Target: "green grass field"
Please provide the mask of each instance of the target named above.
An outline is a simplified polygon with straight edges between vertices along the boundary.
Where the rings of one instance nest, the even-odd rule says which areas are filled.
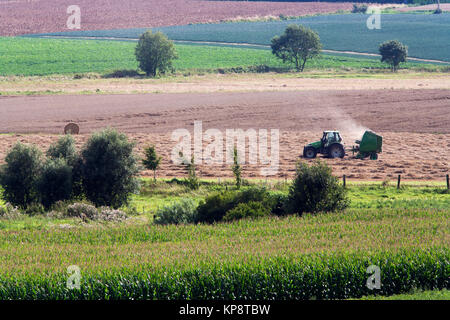
[[[369,296],[361,298],[363,300],[450,300],[450,290],[442,289],[444,290],[424,291],[418,291],[410,293],[395,295],[386,297],[384,296]]]
[[[163,31],[171,40],[194,41],[201,41],[269,45],[273,36],[282,34],[288,24],[302,24],[318,32],[324,49],[343,51],[349,51],[371,53],[378,53],[379,44],[388,40],[396,39],[407,45],[409,49],[409,56],[417,58],[440,60],[450,62],[450,36],[448,31],[450,27],[450,13],[444,13],[437,15],[413,14],[382,14],[380,22],[380,29],[367,29],[367,20],[369,16],[364,14],[322,15],[283,21],[271,21],[201,24],[152,28],[155,31]],[[54,36],[77,37],[120,38],[136,39],[149,28],[141,28],[137,29],[102,30],[88,31],[76,31],[47,34]],[[29,35],[38,37],[42,35]]]
[[[2,37],[0,41],[0,76],[18,75],[29,76],[38,75],[95,73],[106,74],[116,70],[136,70],[138,66],[134,54],[135,43],[122,41],[69,40],[53,39],[15,38],[8,38]],[[273,56],[269,50],[220,46],[176,45],[179,58],[174,64],[175,69],[181,72],[216,72],[221,69],[225,72],[245,72],[248,67],[264,65],[276,69],[289,67]],[[342,55],[322,55],[322,57],[307,63],[306,70],[322,69],[351,70],[388,68],[377,59],[361,58],[354,58]],[[449,67],[408,62],[401,67],[418,70],[447,70]]]
[[[38,216],[10,220],[0,219],[0,298],[57,299],[222,299],[308,299],[351,298],[370,297],[375,293],[365,287],[366,269],[371,263],[381,268],[382,289],[376,294],[386,296],[420,290],[448,289],[450,276],[448,238],[450,212],[448,204],[450,196],[442,186],[418,187],[406,187],[398,191],[391,187],[384,188],[378,185],[349,185],[351,207],[344,212],[281,218],[267,218],[209,225],[159,226],[152,224],[152,216],[157,207],[187,196],[198,201],[210,193],[226,187],[211,181],[204,181],[198,191],[192,192],[183,185],[163,180],[154,183],[146,178],[140,195],[133,198],[132,205],[137,207],[138,214],[121,223],[85,223],[78,219],[57,219]],[[71,265],[79,266],[83,275],[81,290],[68,290],[65,285],[67,279],[66,268]],[[271,184],[270,189],[286,192],[288,185],[281,182]],[[431,199],[428,208],[417,206],[416,199]],[[390,202],[390,197],[403,200],[394,207]]]

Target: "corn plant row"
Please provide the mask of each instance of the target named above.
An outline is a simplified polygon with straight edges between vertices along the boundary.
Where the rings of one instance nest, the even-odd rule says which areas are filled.
[[[425,250],[407,249],[392,253],[386,251],[374,252],[358,252],[350,254],[323,254],[319,253],[302,256],[296,259],[278,258],[266,259],[258,262],[206,265],[183,269],[170,267],[153,270],[144,268],[138,269],[124,269],[119,272],[86,273],[80,275],[79,288],[68,285],[68,274],[38,274],[18,276],[0,276],[0,299],[86,299],[90,300],[101,299],[171,299],[262,299],[267,300],[316,299],[335,299],[356,298],[367,295],[390,295],[408,292],[415,289],[424,289],[428,290],[450,288],[450,250],[445,247],[436,247]],[[366,271],[371,265],[380,269],[380,288],[368,288],[367,283],[371,274]]]

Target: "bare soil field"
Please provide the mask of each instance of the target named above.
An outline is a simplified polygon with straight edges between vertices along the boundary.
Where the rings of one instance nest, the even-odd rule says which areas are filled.
[[[80,79],[73,79],[73,77],[54,76],[46,77],[0,77],[0,94],[7,95],[18,95],[75,94],[110,94],[163,93],[204,93],[227,92],[262,92],[273,91],[342,90],[371,90],[416,89],[450,89],[450,76],[446,73],[418,73],[406,72],[374,74],[362,73],[358,74],[352,73],[323,73],[317,72],[311,73],[305,72],[301,75],[295,74],[212,74],[156,79],[141,79],[137,78],[115,79],[88,78]]]
[[[407,179],[442,180],[450,169],[449,157],[450,153],[450,90],[416,90],[319,90],[315,91],[224,93],[113,95],[49,96],[15,97],[0,97],[0,128],[5,134],[0,136],[0,161],[3,161],[6,151],[17,141],[35,143],[44,148],[57,139],[57,133],[61,133],[65,124],[70,121],[76,121],[81,127],[81,134],[76,137],[80,144],[87,139],[89,133],[100,128],[111,126],[129,134],[137,143],[137,149],[140,153],[146,144],[155,144],[158,152],[164,157],[160,175],[168,177],[184,177],[183,167],[174,165],[170,160],[170,154],[177,142],[172,140],[171,135],[174,129],[185,128],[192,132],[194,120],[202,121],[204,130],[215,127],[225,133],[225,129],[280,129],[280,169],[275,178],[282,178],[292,176],[305,144],[319,139],[323,130],[341,129],[346,145],[351,145],[367,127],[384,136],[383,152],[377,161],[352,159],[351,153],[343,159],[326,159],[338,175],[346,174],[351,179],[378,179],[393,178],[400,173]],[[222,177],[231,176],[230,167],[225,165],[198,165],[199,175],[203,177]],[[244,176],[248,178],[261,177],[261,164],[244,166]]]
[[[182,25],[192,23],[205,23],[231,19],[263,17],[272,15],[277,17],[282,14],[288,16],[296,16],[335,12],[339,10],[348,10],[352,8],[352,3],[326,3],[312,2],[300,3],[268,2],[206,1],[198,0],[96,0],[79,0],[75,2],[81,8],[81,30],[88,30],[154,27],[174,25]],[[68,31],[66,23],[69,16],[66,11],[69,6],[75,3],[71,0],[0,0],[0,36],[8,36],[33,33]]]
[[[437,7],[437,5],[435,4],[428,4],[430,5],[416,6],[408,7],[404,7],[396,9],[398,11],[402,12],[421,11],[435,10]],[[439,5],[442,11],[450,11],[450,3],[443,3]]]

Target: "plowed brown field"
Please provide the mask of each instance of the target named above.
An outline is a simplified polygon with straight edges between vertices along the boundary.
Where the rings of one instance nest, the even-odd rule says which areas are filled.
[[[139,153],[146,144],[155,144],[158,152],[164,157],[160,175],[181,177],[185,174],[182,168],[171,163],[170,154],[176,142],[171,139],[173,129],[184,128],[192,131],[194,121],[199,120],[203,122],[203,129],[216,128],[223,131],[228,128],[279,129],[281,134],[280,143],[280,171],[275,177],[281,178],[292,176],[304,144],[320,139],[322,129],[340,129],[349,146],[367,127],[384,136],[383,152],[377,161],[352,159],[351,153],[343,159],[326,159],[332,165],[336,174],[346,174],[349,178],[368,179],[394,178],[398,173],[409,179],[443,179],[450,170],[450,90],[320,90],[314,91],[233,93],[112,95],[21,97],[0,97],[0,132],[15,132],[0,136],[0,157],[2,161],[7,150],[17,141],[36,143],[44,148],[57,139],[57,135],[68,121],[74,121],[80,124],[82,134],[76,137],[81,144],[93,130],[110,125],[128,133],[136,141]],[[232,176],[228,165],[213,166],[199,165],[199,174],[204,177],[219,177]],[[244,165],[244,177],[260,177],[260,165]]]
[[[166,26],[173,25],[182,25],[192,23],[214,22],[226,19],[254,17],[275,16],[282,14],[289,16],[298,16],[319,13],[327,13],[351,9],[352,3],[320,3],[316,2],[298,3],[258,2],[214,1],[182,0],[80,0],[75,1],[71,0],[0,0],[0,36],[6,36],[33,33],[68,31],[66,24],[69,15],[65,12],[69,6],[76,4],[81,8],[81,30],[113,29]]]

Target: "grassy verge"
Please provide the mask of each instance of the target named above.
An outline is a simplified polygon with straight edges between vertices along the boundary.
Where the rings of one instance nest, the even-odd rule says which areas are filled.
[[[115,70],[137,70],[137,64],[134,55],[135,43],[129,42],[115,41],[72,40],[24,38],[0,38],[0,76],[9,76],[17,75],[24,76],[38,76],[58,74],[77,74],[96,73],[106,75]],[[283,72],[288,71],[289,67],[283,64],[271,54],[270,50],[216,46],[188,45],[175,45],[180,58],[173,63],[175,68],[181,74],[188,75],[208,72],[231,73],[254,72]],[[375,58],[356,58],[343,55],[332,55],[324,54],[319,58],[307,63],[306,71],[331,69],[347,71],[364,70],[381,70],[385,72],[388,68]],[[406,70],[433,72],[447,71],[449,66],[409,62],[402,65]]]
[[[450,290],[446,289],[442,289],[444,290],[414,291],[416,292],[395,295],[389,296],[367,296],[360,299],[362,300],[450,300]]]

